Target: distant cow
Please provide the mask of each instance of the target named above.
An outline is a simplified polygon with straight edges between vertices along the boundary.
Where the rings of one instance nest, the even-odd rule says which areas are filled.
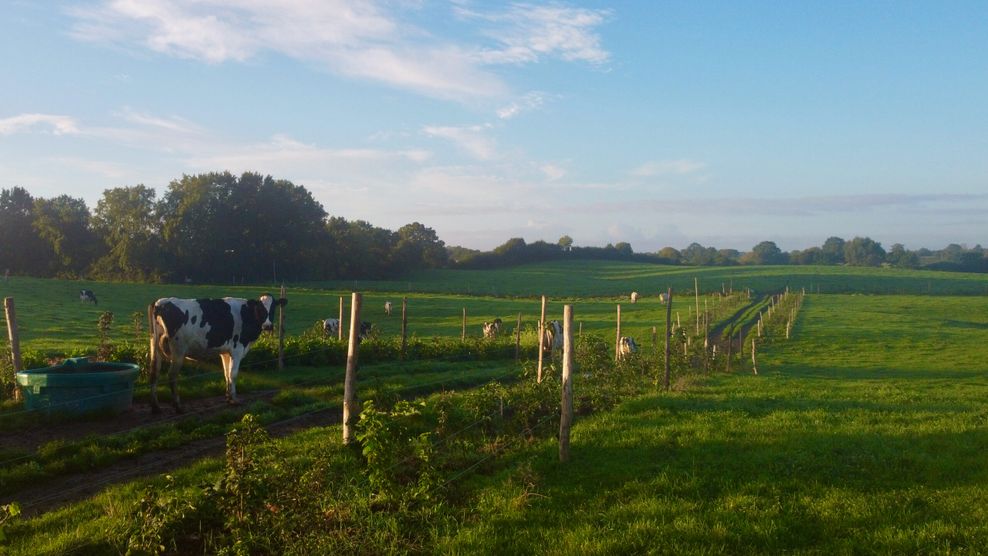
[[[333,318],[329,318],[322,321],[322,326],[324,333],[328,336],[338,336],[339,332],[340,323],[339,319]]]
[[[376,331],[373,324],[367,321],[362,321],[359,328],[358,337],[358,341],[360,341],[373,337]]]
[[[263,294],[257,301],[237,298],[201,299],[161,298],[149,306],[149,317],[152,326],[150,348],[150,385],[152,412],[160,413],[156,389],[163,356],[170,360],[169,377],[173,404],[177,412],[182,412],[176,381],[185,357],[195,358],[219,355],[224,369],[227,401],[232,404],[238,404],[235,385],[240,363],[260,334],[273,328],[271,317],[275,307],[286,305],[287,299],[275,299],[271,294]]]
[[[623,359],[625,357],[638,351],[638,347],[634,339],[630,337],[621,337],[619,345],[619,357]]]
[[[543,331],[544,341],[543,343],[544,351],[548,353],[554,350],[561,350],[563,343],[563,328],[561,322],[557,320],[553,320],[546,323]]]
[[[661,304],[666,304],[668,301],[668,294],[666,293],[660,293],[659,295],[659,299]]]
[[[637,303],[637,302],[639,298],[639,293],[635,291],[631,292],[630,297],[631,303]]]
[[[391,301],[386,301],[384,305],[384,309],[387,316],[391,316],[392,312],[393,306]]]
[[[88,289],[82,289],[79,296],[80,302],[90,302],[94,304],[98,304],[97,299],[93,291]]]
[[[496,318],[494,321],[488,322],[483,322],[483,334],[484,338],[488,338],[492,339],[496,338],[500,331],[502,326],[502,321],[500,318]]]

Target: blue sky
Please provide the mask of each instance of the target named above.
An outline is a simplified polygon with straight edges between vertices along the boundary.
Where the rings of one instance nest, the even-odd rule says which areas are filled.
[[[553,241],[567,233],[581,246],[628,240],[637,252],[697,242],[745,250],[765,239],[791,250],[820,244],[829,236],[868,235],[888,247],[898,241],[912,248],[988,242],[988,2],[578,2],[526,3],[408,0],[348,2],[333,0],[141,0],[42,2],[0,1],[0,187],[23,186],[37,196],[81,195],[93,208],[105,188],[145,183],[163,194],[169,181],[184,174],[218,170],[261,172],[306,186],[330,213],[395,229],[415,220],[434,228],[448,244],[488,249],[512,237]]]

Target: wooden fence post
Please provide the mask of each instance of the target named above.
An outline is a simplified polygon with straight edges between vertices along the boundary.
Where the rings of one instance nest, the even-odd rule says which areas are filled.
[[[547,299],[544,294],[541,298],[541,314],[538,329],[539,336],[538,343],[538,354],[537,377],[537,382],[541,383],[543,376],[544,343],[545,329],[545,322]]]
[[[466,335],[466,326],[467,312],[465,306],[462,309],[462,315],[461,338],[461,342],[465,341]]]
[[[362,301],[362,294],[354,291],[351,302],[351,317],[344,389],[343,412],[343,444],[348,445],[354,441],[354,428],[356,416],[358,411],[356,397],[356,376],[358,364],[360,321],[360,316]]]
[[[651,329],[652,337],[652,343],[653,353],[658,350],[657,349],[657,328],[656,326],[652,326],[652,331]]]
[[[616,362],[620,360],[621,319],[621,305],[617,303],[616,322],[616,331],[615,354],[615,360]]]
[[[668,391],[670,387],[670,351],[671,329],[672,288],[670,287],[667,291],[666,331],[665,336],[665,359],[664,363],[665,367],[664,388]]]
[[[14,299],[13,297],[6,297],[4,300],[5,315],[12,358],[13,370],[15,374],[20,371],[23,370],[19,342],[19,336],[16,318],[16,313]],[[21,392],[15,381],[13,399],[20,402],[21,396]]]
[[[728,342],[726,358],[726,372],[731,373],[731,365],[733,342],[733,337],[734,339],[733,330],[728,336]]]
[[[751,354],[753,369],[753,373],[757,375],[758,373],[757,369],[756,354],[756,347],[755,338],[751,338]]]
[[[404,361],[406,357],[407,345],[407,297],[403,297],[402,300],[401,329],[401,357]]]
[[[285,308],[285,304],[281,304],[279,307],[278,330],[279,339],[278,356],[278,370],[284,370],[284,336]],[[280,299],[285,299],[286,291],[284,284],[282,284],[280,290]]]
[[[581,339],[582,337],[582,332],[583,324],[582,319],[579,323],[578,330],[578,335]]]
[[[572,326],[573,318],[571,305],[564,305],[563,312],[563,344],[561,408],[559,442],[559,460],[564,463],[569,461],[569,450],[570,430],[573,418],[573,388],[572,383],[573,349]]]
[[[695,293],[696,315],[696,334],[699,335],[700,331],[700,320],[699,299],[698,278],[694,276],[695,288]]]
[[[339,317],[338,336],[338,340],[342,341],[343,337],[344,323],[344,309],[345,303],[344,296],[339,296]]]
[[[521,317],[522,315],[520,311],[517,316],[517,322],[515,332],[516,337],[515,350],[515,358],[516,362],[520,360],[520,345],[521,323]]]

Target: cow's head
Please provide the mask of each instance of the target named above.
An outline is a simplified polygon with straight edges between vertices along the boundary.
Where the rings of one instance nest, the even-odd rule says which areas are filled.
[[[260,325],[263,331],[271,331],[273,328],[272,318],[275,306],[284,306],[288,303],[286,298],[275,299],[271,294],[264,294],[260,297],[258,302],[251,302],[254,306],[254,314],[257,321]]]

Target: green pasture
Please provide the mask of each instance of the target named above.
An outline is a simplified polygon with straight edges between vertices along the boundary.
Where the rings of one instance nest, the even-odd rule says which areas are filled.
[[[760,266],[690,267],[608,261],[560,261],[493,270],[432,270],[419,272],[404,280],[376,281],[333,281],[307,284],[314,287],[347,290],[398,292],[426,292],[483,296],[513,296],[530,297],[540,295],[571,297],[623,297],[632,291],[639,291],[647,301],[672,286],[676,295],[693,295],[694,277],[699,280],[701,292],[713,292],[732,287],[736,289],[750,288],[763,292],[783,290],[787,287],[822,293],[914,294],[921,295],[988,295],[988,275],[982,274],[870,267],[832,266]]]
[[[236,286],[106,283],[14,277],[0,284],[0,296],[15,298],[22,348],[59,354],[78,349],[90,349],[95,352],[98,341],[97,322],[102,311],[110,311],[115,314],[111,340],[130,340],[135,338],[134,313],[140,313],[139,322],[146,329],[147,304],[160,297],[256,297],[274,288]],[[408,294],[368,291],[363,298],[362,320],[371,321],[382,336],[400,335],[400,312],[402,295],[408,296],[408,332],[410,336],[429,337],[438,336],[457,337],[461,335],[463,308],[467,310],[467,336],[482,337],[482,322],[502,318],[505,331],[514,331],[519,312],[524,326],[531,327],[538,321],[541,300],[533,296],[525,298],[418,293]],[[642,341],[651,338],[651,326],[664,325],[665,306],[659,303],[657,295],[649,296],[633,305],[625,295],[594,297],[591,289],[581,296],[578,288],[572,288],[570,296],[550,298],[546,318],[561,319],[563,304],[573,304],[576,324],[582,323],[585,331],[612,334],[616,323],[616,304],[622,304],[622,331]],[[339,317],[339,296],[345,296],[345,322],[349,321],[350,291],[287,287],[286,334],[298,335],[323,319]],[[693,314],[694,300],[691,295],[674,299],[674,307],[685,324]],[[78,291],[83,288],[93,289],[99,300],[99,305],[79,302]],[[392,317],[385,316],[384,303],[389,300],[395,305]],[[716,311],[724,301],[711,296],[707,304]]]
[[[988,405],[988,298],[836,295],[807,297],[792,341],[778,341],[763,349],[759,376],[718,374],[691,390],[630,400],[611,413],[577,423],[573,432],[571,464],[558,465],[555,443],[547,442],[542,450],[516,457],[516,465],[493,479],[478,478],[475,504],[459,529],[439,539],[436,552],[524,554],[742,553],[763,554],[911,554],[988,552]]]

